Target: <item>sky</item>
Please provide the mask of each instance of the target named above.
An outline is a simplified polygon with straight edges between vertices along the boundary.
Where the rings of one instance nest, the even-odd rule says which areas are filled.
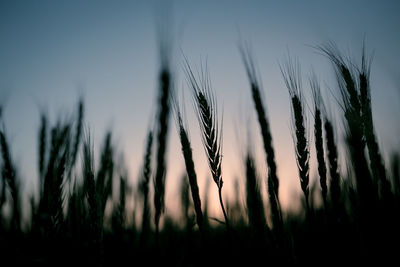
[[[168,9],[172,19],[171,35],[173,42],[172,64],[177,92],[186,94],[186,114],[198,177],[201,197],[203,196],[206,180],[211,179],[200,137],[199,129],[189,96],[190,92],[182,70],[182,53],[186,56],[194,68],[199,68],[201,63],[207,62],[212,84],[223,121],[223,166],[224,192],[226,199],[236,198],[233,188],[236,179],[241,183],[240,196],[243,203],[244,168],[243,161],[247,140],[251,140],[256,158],[261,185],[265,193],[266,170],[259,131],[248,82],[238,50],[239,40],[250,42],[263,85],[263,99],[267,107],[277,159],[281,203],[286,208],[297,205],[301,196],[292,140],[289,96],[278,65],[289,55],[297,57],[302,67],[304,93],[309,96],[308,76],[313,68],[322,82],[325,96],[333,110],[337,110],[337,105],[328,89],[335,91],[336,85],[331,64],[314,47],[332,40],[347,54],[359,61],[364,37],[369,51],[374,53],[371,76],[372,84],[372,105],[379,142],[386,156],[399,147],[400,55],[400,1],[170,1],[172,8],[164,1],[76,1],[16,1],[0,0],[0,103],[3,107],[3,116],[12,151],[26,194],[37,185],[37,137],[40,110],[47,110],[52,121],[74,111],[79,97],[83,95],[86,106],[86,121],[95,139],[95,155],[99,154],[101,142],[107,130],[112,129],[115,144],[124,157],[132,186],[136,186],[144,151],[146,134],[156,112],[159,63],[157,40],[157,24]],[[179,206],[178,186],[184,167],[175,125],[171,118],[169,130],[167,188],[166,199],[167,211],[174,212]],[[315,181],[316,171],[314,148],[311,144],[311,181]],[[211,184],[209,197],[210,203],[217,203],[217,188]],[[218,218],[222,215],[217,204],[211,206],[211,213]],[[335,119],[339,131],[342,126],[340,111]]]

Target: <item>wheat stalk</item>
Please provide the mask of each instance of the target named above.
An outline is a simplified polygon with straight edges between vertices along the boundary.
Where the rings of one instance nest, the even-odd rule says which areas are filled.
[[[371,66],[372,58],[367,59],[365,48],[365,44],[363,47],[361,68],[358,75],[359,81],[360,93],[360,97],[362,116],[364,128],[364,134],[368,150],[370,162],[371,169],[374,179],[379,183],[381,196],[384,198],[388,198],[392,195],[389,181],[388,181],[385,167],[383,163],[383,159],[380,150],[375,133],[372,113],[370,87],[370,70]]]
[[[152,150],[153,136],[153,132],[150,130],[148,133],[146,141],[146,148],[142,170],[142,179],[139,186],[143,197],[143,206],[142,223],[142,227],[140,237],[140,243],[143,244],[146,240],[150,224],[149,220],[150,218],[149,195],[149,185],[151,174],[151,160]]]
[[[357,183],[357,190],[359,194],[362,205],[364,215],[367,216],[368,211],[367,210],[376,205],[378,194],[377,186],[373,183],[364,151],[365,149],[364,123],[362,113],[362,109],[360,97],[360,91],[357,87],[356,79],[353,70],[355,65],[350,60],[346,60],[342,57],[340,52],[334,43],[330,43],[324,46],[320,46],[319,48],[331,61],[335,67],[338,84],[341,95],[341,102],[343,109],[346,122],[346,131],[347,143],[350,153]]]
[[[46,173],[44,174],[43,187],[43,193],[42,193],[39,205],[39,212],[41,218],[40,225],[51,235],[55,234],[59,231],[63,221],[63,201],[64,203],[63,193],[64,181],[67,164],[70,153],[70,124],[58,121],[51,131],[51,143],[48,161],[47,162]]]
[[[284,66],[279,66],[284,79],[285,84],[289,92],[291,98],[292,108],[292,121],[295,133],[293,137],[295,144],[296,157],[300,180],[301,188],[305,196],[307,211],[309,211],[309,202],[308,198],[309,194],[309,149],[306,134],[305,124],[306,122],[306,118],[303,106],[301,88],[302,83],[301,80],[300,66],[297,60],[293,63],[290,56]]]
[[[102,261],[97,257],[102,256],[102,250],[101,248],[103,240],[103,221],[101,209],[100,205],[101,197],[97,189],[95,177],[93,150],[93,145],[90,136],[89,132],[83,145],[83,165],[84,187],[85,194],[87,198],[88,202],[89,210],[89,220],[90,230],[89,237],[91,238],[89,246],[94,249],[95,255],[92,255],[95,262]]]
[[[328,162],[330,178],[330,194],[334,207],[338,207],[340,199],[341,191],[340,180],[340,176],[338,170],[338,156],[337,147],[335,139],[333,127],[331,121],[325,116],[324,128],[326,136],[326,146],[327,150]]]
[[[42,193],[44,181],[44,169],[46,162],[46,158],[47,138],[47,118],[46,116],[43,112],[41,115],[41,123],[39,131],[39,163],[38,161],[39,169],[39,194],[41,195]]]
[[[181,175],[180,190],[180,196],[181,208],[182,220],[186,222],[186,228],[189,232],[192,224],[189,212],[191,204],[190,201],[189,187],[188,178],[186,174]]]
[[[323,134],[322,123],[323,125],[321,114],[321,108],[323,109],[324,106],[322,97],[321,96],[320,86],[317,78],[314,72],[310,80],[310,85],[312,92],[313,99],[314,105],[314,129],[315,141],[316,153],[318,165],[318,173],[320,177],[320,183],[324,205],[327,206],[327,179],[326,175],[327,171],[324,157]]]
[[[215,97],[211,88],[211,84],[207,70],[207,68],[202,73],[199,83],[193,73],[187,59],[185,57],[185,62],[184,69],[189,86],[192,90],[195,106],[197,116],[202,135],[203,146],[204,146],[208,161],[212,177],[217,186],[220,204],[224,216],[227,229],[229,229],[229,223],[222,197],[222,191],[223,183],[221,167],[222,156],[221,155],[221,146],[222,136],[220,132],[220,126],[218,122]]]
[[[257,234],[262,235],[264,234],[266,225],[266,221],[264,212],[264,208],[260,191],[258,183],[256,167],[252,155],[248,150],[245,161],[246,169],[246,201],[248,214],[249,224],[253,227]]]
[[[166,175],[166,169],[165,156],[167,145],[168,124],[170,107],[169,106],[169,97],[171,89],[171,76],[170,72],[168,68],[162,68],[160,75],[160,89],[158,121],[157,146],[157,150],[156,159],[157,164],[154,182],[154,194],[155,216],[156,233],[160,232],[159,231],[159,221],[164,209],[165,179]]]
[[[278,228],[282,227],[282,217],[279,199],[279,180],[277,174],[277,167],[275,161],[275,154],[269,121],[267,116],[261,96],[261,83],[259,80],[253,58],[248,47],[243,46],[239,47],[242,58],[250,84],[254,105],[257,115],[264,146],[264,150],[266,155],[266,162],[268,170],[268,176],[267,180],[268,188],[268,193],[274,227]]]
[[[181,144],[182,154],[183,154],[186,168],[187,178],[188,178],[195,210],[196,216],[196,221],[199,228],[201,231],[203,228],[203,215],[201,207],[201,202],[200,198],[196,172],[194,163],[193,159],[192,150],[188,134],[183,124],[178,102],[174,106],[176,111],[177,125],[178,130]]]

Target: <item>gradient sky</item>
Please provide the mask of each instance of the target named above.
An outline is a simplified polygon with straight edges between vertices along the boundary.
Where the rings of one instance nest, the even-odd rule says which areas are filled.
[[[186,91],[186,99],[191,100],[181,68],[181,49],[195,68],[199,66],[200,59],[207,60],[218,103],[224,109],[223,173],[225,197],[234,198],[232,188],[236,177],[243,183],[243,154],[246,148],[247,132],[251,133],[260,175],[264,179],[266,171],[257,121],[251,100],[249,86],[237,48],[239,37],[251,43],[264,88],[264,98],[269,114],[277,160],[281,201],[284,207],[290,206],[300,194],[300,189],[290,131],[290,107],[288,95],[278,66],[289,53],[298,58],[302,66],[304,91],[309,94],[307,76],[313,66],[325,87],[336,89],[331,64],[312,47],[333,40],[342,50],[359,60],[364,35],[369,51],[374,51],[372,70],[372,101],[376,130],[385,155],[400,147],[399,139],[400,65],[400,1],[172,1],[175,46],[174,61],[177,89]],[[122,151],[129,170],[131,184],[135,185],[142,160],[146,132],[156,108],[158,59],[156,28],[157,15],[165,9],[156,1],[13,1],[1,0],[0,5],[0,103],[4,108],[3,114],[15,161],[27,192],[37,183],[37,130],[39,126],[39,110],[44,107],[49,113],[53,122],[61,115],[75,110],[78,97],[83,94],[86,104],[86,121],[94,134],[96,153],[107,129],[112,128],[117,146]],[[175,127],[171,119],[167,184],[167,211],[176,209],[179,198],[176,187],[184,167]],[[198,128],[191,103],[187,101],[187,113],[201,195],[203,195],[205,180],[210,179]],[[210,202],[216,202],[217,195],[216,187],[211,185]],[[316,167],[312,159],[310,173],[312,182],[316,174]],[[218,206],[212,207],[212,215],[221,216]],[[336,111],[337,106],[330,96],[331,108]],[[339,115],[336,124],[341,127]],[[265,178],[261,183],[265,190]]]

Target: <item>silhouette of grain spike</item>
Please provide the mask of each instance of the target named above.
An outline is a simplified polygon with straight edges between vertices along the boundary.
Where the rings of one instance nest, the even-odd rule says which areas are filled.
[[[291,98],[292,108],[292,121],[295,133],[293,137],[295,144],[296,157],[301,187],[304,194],[305,195],[307,211],[309,211],[309,202],[308,198],[309,194],[309,149],[306,136],[306,130],[305,128],[306,118],[303,106],[303,102],[301,88],[301,79],[300,66],[297,60],[293,63],[290,56],[285,64],[280,66],[280,69],[284,79],[285,84],[289,92]]]
[[[326,137],[326,147],[327,151],[330,180],[330,195],[332,202],[335,207],[339,207],[340,195],[341,195],[340,176],[338,170],[338,156],[337,147],[335,139],[333,127],[331,122],[325,114],[325,121],[324,126]]]
[[[89,219],[90,231],[89,235],[90,239],[90,248],[93,249],[93,255],[95,263],[101,262],[101,245],[103,238],[103,221],[101,209],[101,197],[97,189],[95,177],[93,149],[93,144],[90,136],[90,132],[87,132],[85,140],[83,144],[83,164],[84,186],[84,191],[87,198],[89,210]]]
[[[196,215],[196,221],[199,228],[201,231],[203,228],[203,215],[201,207],[201,200],[200,198],[196,172],[192,154],[192,150],[188,134],[183,123],[179,106],[179,102],[175,101],[173,106],[175,109],[176,118],[177,122],[177,127],[179,134],[181,144],[182,154],[183,154],[186,168],[187,177],[189,181],[192,197],[193,202]]]
[[[95,259],[101,262],[104,253],[103,249],[103,225],[106,203],[112,193],[112,188],[114,172],[114,165],[113,156],[114,151],[112,143],[112,135],[111,131],[108,131],[105,136],[102,150],[100,158],[99,168],[96,176],[95,173],[93,151],[93,145],[90,138],[90,133],[86,133],[86,139],[83,145],[83,163],[84,185],[84,190],[88,200],[90,220],[92,233],[92,244],[95,251],[94,251],[99,257],[99,259]]]
[[[154,195],[155,215],[154,220],[156,228],[156,239],[159,232],[159,223],[161,215],[164,211],[164,201],[165,187],[166,167],[165,156],[167,148],[167,141],[170,106],[170,96],[172,93],[172,77],[169,64],[170,58],[170,44],[168,41],[167,37],[160,39],[160,46],[161,68],[159,78],[159,92],[158,115],[158,129],[157,138],[156,167],[154,182]]]
[[[364,134],[368,150],[372,174],[376,182],[378,182],[380,187],[380,191],[382,198],[388,198],[392,195],[389,182],[387,178],[386,170],[383,162],[384,162],[382,157],[375,133],[371,105],[370,82],[369,82],[372,57],[368,59],[366,55],[366,49],[364,43],[362,53],[362,59],[361,68],[359,72],[360,100],[361,104],[362,116],[364,128]]]
[[[152,153],[153,133],[150,129],[147,135],[146,148],[142,170],[142,178],[140,182],[140,190],[142,194],[143,198],[143,206],[142,223],[142,227],[140,237],[140,243],[142,244],[146,241],[148,233],[150,226],[150,218],[149,195],[149,185],[151,174],[151,157]]]
[[[259,80],[253,58],[248,47],[241,45],[239,48],[250,84],[254,105],[257,115],[264,146],[264,150],[266,155],[266,160],[268,171],[268,178],[267,182],[268,186],[268,193],[270,204],[273,223],[274,227],[280,228],[282,225],[282,218],[279,197],[279,180],[277,174],[277,169],[275,161],[275,155],[270,127],[268,119],[261,96],[261,83]]]
[[[376,184],[373,183],[364,151],[365,147],[364,125],[362,113],[362,108],[360,100],[360,94],[357,85],[356,80],[352,66],[354,66],[350,60],[345,61],[342,56],[336,45],[331,42],[324,46],[317,47],[331,60],[335,68],[338,84],[341,95],[341,103],[344,111],[344,115],[346,122],[346,131],[347,143],[350,153],[355,173],[358,194],[362,203],[363,212],[366,216],[368,212],[367,210],[376,205],[378,195]]]
[[[68,159],[70,155],[70,124],[58,121],[51,131],[50,152],[43,184],[43,193],[40,200],[39,207],[39,214],[41,215],[40,226],[45,228],[49,235],[54,235],[59,231],[63,221],[63,204],[64,200],[63,195],[63,188]]]
[[[318,171],[320,178],[320,183],[324,205],[326,206],[327,202],[327,180],[326,173],[327,171],[324,157],[323,136],[323,132],[322,125],[323,125],[321,113],[321,109],[323,110],[324,105],[323,104],[323,100],[321,96],[320,87],[318,80],[314,72],[309,80],[312,93],[314,105],[314,127],[315,143],[316,151],[318,166]]]
[[[340,52],[335,43],[330,42],[325,45],[317,47],[323,54],[329,58],[335,67],[337,79],[339,84],[339,88],[341,96],[342,105],[344,109],[345,113],[346,120],[350,120],[355,127],[359,127],[358,132],[363,128],[362,124],[361,115],[361,106],[359,94],[355,80],[354,73],[351,67],[351,62],[347,63],[348,59],[343,58]]]
[[[218,121],[215,97],[211,88],[211,84],[207,70],[207,66],[200,76],[200,84],[194,75],[187,59],[185,58],[184,70],[186,75],[187,81],[192,90],[194,101],[194,105],[199,124],[202,134],[202,139],[211,173],[212,177],[218,188],[219,198],[222,211],[224,216],[227,229],[229,229],[229,223],[223,202],[222,195],[222,190],[223,184],[221,166],[221,147],[222,135],[220,132],[220,127]]]
[[[44,192],[42,192],[44,183],[44,170],[46,162],[46,158],[47,140],[47,118],[45,113],[41,113],[41,123],[38,136],[39,138],[39,160],[38,164],[39,170],[39,189],[40,189],[39,193],[40,195]]]

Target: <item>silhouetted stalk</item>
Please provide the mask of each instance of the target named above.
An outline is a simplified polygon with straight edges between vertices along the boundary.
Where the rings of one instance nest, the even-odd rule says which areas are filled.
[[[183,218],[182,218],[185,222],[187,232],[188,231],[189,231],[191,227],[191,219],[189,213],[190,205],[189,186],[188,179],[185,174],[181,177],[180,192],[181,196],[180,201],[181,199],[181,211]]]
[[[83,146],[83,164],[84,186],[85,193],[87,197],[89,208],[90,228],[91,232],[89,233],[90,239],[90,246],[93,250],[93,261],[98,263],[101,262],[102,255],[102,251],[103,231],[102,222],[103,224],[102,214],[100,206],[101,201],[100,198],[101,197],[96,189],[96,184],[94,171],[93,152],[93,146],[90,137],[89,133]]]
[[[187,176],[188,178],[195,210],[196,216],[196,221],[200,230],[204,229],[203,228],[203,214],[201,208],[201,203],[197,181],[197,175],[196,175],[191,146],[187,132],[184,127],[180,113],[177,106],[177,116],[179,132],[181,147],[184,158],[186,168]]]
[[[40,196],[43,192],[44,178],[44,169],[46,162],[46,158],[47,138],[47,118],[46,116],[43,112],[41,115],[41,125],[39,131],[39,163],[38,161],[39,169],[39,194]]]
[[[63,191],[65,174],[67,162],[70,155],[70,124],[68,123],[63,124],[59,121],[51,130],[51,143],[49,157],[43,183],[43,193],[40,200],[39,207],[40,220],[39,225],[44,228],[45,232],[50,237],[58,233],[64,219],[63,216]]]
[[[220,204],[225,220],[226,226],[229,231],[230,227],[227,214],[225,209],[222,197],[222,185],[220,185],[219,187],[218,185],[218,189],[219,199]]]
[[[316,152],[317,154],[318,167],[318,171],[320,178],[320,183],[323,199],[325,206],[327,203],[327,186],[326,171],[326,167],[324,157],[323,141],[321,113],[319,109],[315,109],[315,123],[314,128]]]
[[[329,164],[330,184],[330,195],[334,206],[337,207],[339,206],[340,196],[341,195],[340,176],[338,170],[338,158],[337,147],[334,135],[333,127],[329,119],[325,116],[325,122],[324,126],[326,137],[326,144],[328,160]]]
[[[321,107],[323,107],[323,101],[321,95],[319,83],[315,75],[310,79],[310,85],[312,92],[314,104],[314,129],[315,141],[316,153],[318,165],[318,171],[320,178],[320,183],[324,205],[325,207],[327,204],[327,183],[326,172],[327,172],[325,163],[324,154],[323,139],[322,124],[321,111]]]
[[[207,179],[204,191],[203,199],[204,203],[203,208],[203,217],[204,219],[203,224],[205,229],[207,229],[209,226],[208,215],[209,199],[208,197],[210,185],[210,181],[211,180]]]
[[[295,144],[296,157],[300,180],[301,188],[305,196],[307,211],[308,213],[310,211],[309,200],[309,149],[306,136],[306,130],[304,125],[306,120],[306,118],[302,102],[301,83],[301,78],[300,67],[297,61],[293,62],[289,59],[283,68],[281,65],[281,72],[282,74],[291,99],[292,107],[292,120],[295,133],[293,137]]]
[[[372,207],[376,207],[376,203],[378,195],[376,184],[373,183],[369,170],[367,160],[364,153],[365,148],[364,127],[364,121],[362,115],[362,107],[360,101],[360,95],[357,89],[355,79],[349,66],[354,66],[351,62],[347,63],[342,57],[341,54],[334,43],[329,43],[328,45],[320,47],[319,48],[332,62],[336,70],[337,78],[341,96],[342,107],[344,110],[344,116],[346,120],[346,134],[347,142],[354,169],[357,185],[357,189],[361,203],[361,207],[365,217]]]
[[[375,133],[374,128],[371,104],[370,85],[369,79],[370,75],[370,69],[371,61],[366,58],[365,49],[364,45],[362,56],[362,64],[361,69],[359,72],[360,98],[362,114],[363,123],[364,127],[364,134],[368,150],[370,162],[371,169],[375,182],[379,183],[381,196],[384,199],[390,197],[391,193],[390,184],[387,178],[385,167],[383,161]]]
[[[142,227],[140,237],[140,243],[142,244],[147,238],[148,233],[150,226],[150,218],[149,195],[149,185],[151,174],[151,158],[152,152],[153,134],[150,130],[147,136],[146,147],[146,151],[144,156],[144,160],[142,174],[142,179],[140,183],[140,189],[142,193],[143,199],[143,208],[142,223]]]
[[[113,155],[113,150],[111,138],[111,132],[107,132],[104,142],[100,160],[99,169],[96,177],[93,164],[93,150],[89,133],[85,143],[84,144],[84,160],[83,164],[84,182],[84,190],[88,197],[90,220],[91,218],[92,240],[94,251],[100,258],[96,259],[101,263],[103,260],[104,253],[103,240],[103,226],[105,209],[108,198],[112,195],[113,172],[114,168]]]
[[[277,169],[275,161],[275,155],[270,127],[261,96],[260,89],[261,84],[259,81],[253,59],[249,50],[242,46],[240,50],[250,84],[255,110],[256,110],[259,124],[264,146],[264,150],[266,155],[266,163],[268,170],[268,179],[267,183],[268,187],[268,193],[270,204],[273,223],[274,227],[278,228],[278,229],[282,227],[282,217],[279,196],[279,180],[277,174]]]
[[[186,60],[185,69],[187,80],[192,90],[195,103],[196,113],[202,134],[202,140],[206,153],[212,177],[218,188],[219,199],[221,207],[225,220],[228,231],[230,229],[229,222],[224,205],[222,197],[222,190],[223,184],[221,166],[221,141],[222,135],[220,134],[217,114],[216,105],[216,101],[211,88],[211,83],[206,69],[200,78],[200,86],[193,73],[187,60]]]
[[[168,124],[170,107],[169,106],[169,98],[171,87],[171,75],[169,69],[164,67],[161,71],[160,76],[160,83],[158,121],[157,148],[157,161],[155,177],[154,198],[155,211],[155,215],[156,235],[158,235],[159,229],[159,221],[164,209],[165,180],[166,174],[166,169],[165,156],[167,145]]]
[[[265,217],[263,204],[262,199],[259,188],[255,164],[252,155],[248,151],[246,158],[246,200],[248,215],[249,223],[255,231],[257,235],[264,235],[264,230],[266,226],[266,221]]]

